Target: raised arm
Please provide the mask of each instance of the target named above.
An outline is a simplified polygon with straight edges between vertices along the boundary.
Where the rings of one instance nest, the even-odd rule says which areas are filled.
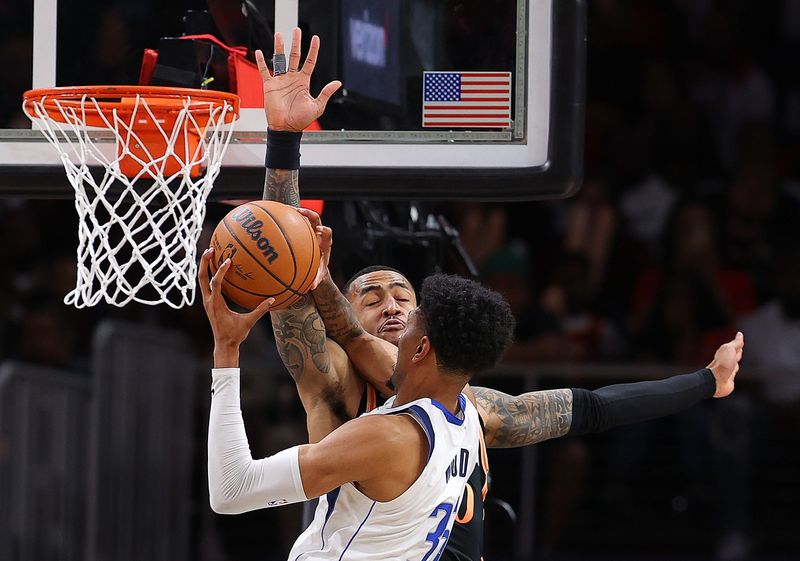
[[[368,334],[363,328],[349,302],[336,285],[328,272],[312,292],[313,297],[330,337],[343,347],[346,348],[360,338]]]
[[[207,249],[202,256],[198,276],[204,307],[214,335],[214,369],[212,373],[211,402],[208,438],[208,470],[210,503],[217,513],[234,514],[262,508],[304,501],[309,497],[317,497],[347,482],[359,482],[361,490],[376,500],[390,500],[398,496],[414,482],[424,466],[427,455],[427,440],[419,426],[408,416],[368,416],[343,425],[317,444],[291,448],[259,460],[252,458],[240,407],[239,348],[257,321],[268,312],[273,299],[266,300],[251,312],[242,314],[230,311],[221,293],[222,280],[230,265],[230,260],[224,261],[209,280],[209,264],[213,258],[213,249]],[[385,458],[394,458],[388,465]]]
[[[339,427],[318,443],[293,447],[266,458],[254,459],[250,451],[239,402],[239,368],[217,368],[212,373],[212,402],[209,427],[208,450],[209,493],[212,509],[219,514],[237,514],[258,509],[299,502],[320,496],[349,482],[357,482],[361,491],[374,500],[389,501],[402,494],[416,479],[423,469],[427,455],[427,442],[416,422],[406,415],[388,416],[377,415],[356,419]]]
[[[285,73],[271,74],[260,50],[255,53],[264,88],[264,105],[269,127],[267,134],[267,168],[263,196],[267,200],[274,200],[291,206],[300,207],[299,183],[300,143],[303,130],[322,114],[329,98],[342,85],[337,80],[325,86],[317,99],[309,93],[310,78],[318,55],[320,41],[317,36],[313,36],[304,66],[299,70],[301,35],[297,28],[293,31],[291,56]],[[287,309],[271,312],[271,318],[279,354],[293,379],[299,383],[305,373],[326,374],[330,371],[331,361],[326,345],[326,336],[324,326],[310,296],[306,295]],[[284,55],[284,45],[281,33],[276,33],[274,51],[279,59]]]
[[[534,392],[513,396],[487,388],[472,387],[478,407],[484,422],[487,447],[502,448],[523,446],[562,436],[594,433],[627,424],[649,420],[677,413],[704,399],[712,397],[725,397],[733,391],[735,378],[743,352],[744,342],[743,335],[739,332],[734,339],[720,347],[708,367],[697,372],[660,380],[608,386],[592,391],[580,389],[563,389]]]
[[[315,303],[326,329],[328,336],[341,346],[362,377],[385,395],[394,395],[394,389],[389,387],[387,383],[395,365],[397,356],[397,347],[391,343],[373,335],[364,330],[354,312],[349,301],[341,292],[328,273],[312,292]]]
[[[296,383],[300,383],[303,376],[307,373],[324,375],[329,373],[331,366],[331,359],[327,347],[325,327],[310,295],[306,294],[286,309],[274,311],[270,315],[278,351],[285,366]],[[267,167],[263,199],[274,200],[292,206],[299,206],[298,169],[278,169]],[[275,134],[270,130],[269,135]]]

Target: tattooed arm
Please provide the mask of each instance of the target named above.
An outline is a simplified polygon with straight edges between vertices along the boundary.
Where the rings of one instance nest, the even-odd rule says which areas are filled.
[[[327,349],[325,328],[310,298],[306,295],[286,309],[272,312],[271,319],[279,354],[294,381],[299,384],[303,376],[307,371],[312,370],[321,374],[328,374],[331,368],[329,355]]]
[[[309,417],[309,434],[322,437],[352,417],[346,413],[345,401],[340,394],[345,390],[342,380],[349,372],[346,354],[340,346],[327,339],[325,326],[310,294],[306,294],[296,302],[285,309],[272,311],[270,315],[279,355],[296,384]],[[299,205],[298,171],[268,168],[264,188],[264,198],[295,206]],[[320,417],[324,428],[317,427]],[[312,442],[319,439],[312,436]]]
[[[271,319],[279,355],[295,382],[306,412],[310,442],[316,442],[352,417],[349,413],[353,406],[343,397],[349,393],[355,395],[346,355],[340,347],[327,339],[324,326],[310,295],[305,295],[286,309],[271,312]],[[342,84],[337,81],[331,82],[324,87],[317,98],[312,97],[309,90],[311,77],[316,61],[320,43],[318,36],[312,37],[305,63],[300,67],[301,31],[296,27],[292,34],[292,46],[287,73],[272,76],[262,52],[256,50],[256,59],[263,82],[264,106],[269,126],[267,133],[267,166],[263,198],[296,207],[300,207],[299,180],[300,155],[299,150],[301,132],[321,115],[330,97]],[[280,33],[275,33],[274,54],[284,54],[283,38]]]
[[[271,318],[278,351],[285,365],[295,382],[300,384],[302,376],[308,371],[323,375],[330,373],[330,357],[327,349],[325,327],[310,295],[305,295],[285,310],[271,311]],[[272,200],[296,207],[300,204],[298,179],[299,171],[267,168],[263,196],[264,200]]]
[[[348,396],[359,395],[354,391],[351,370],[346,353],[340,346],[327,338],[324,324],[310,294],[306,294],[296,302],[285,309],[272,311],[270,315],[278,353],[297,386],[299,395],[306,411],[309,442],[317,442],[353,417],[353,406]],[[264,197],[295,206],[299,205],[298,171],[268,168],[264,188]]]
[[[485,438],[487,446],[497,448],[507,448],[523,446],[562,436],[569,431],[572,421],[573,394],[571,390],[566,389],[532,392],[516,396],[512,396],[492,389],[472,386],[472,390],[485,425]]]
[[[332,280],[330,275],[326,275],[316,288],[312,292],[313,297],[325,325],[327,331],[331,338],[345,348],[356,340],[366,334],[349,302]]]
[[[328,335],[343,348],[361,376],[383,394],[389,396],[395,393],[395,389],[387,387],[387,383],[396,362],[397,354],[397,347],[391,343],[373,335],[364,330],[347,299],[341,292],[330,277],[326,276],[312,292],[314,300]]]
[[[325,87],[329,90],[319,99],[312,98],[308,91],[311,75],[319,47],[319,38],[313,36],[306,63],[301,72],[297,72],[300,58],[300,29],[294,29],[292,36],[292,56],[290,62],[290,72],[276,76],[271,75],[261,51],[255,53],[264,88],[264,106],[269,126],[267,134],[268,161],[262,199],[276,201],[294,207],[300,207],[299,180],[299,143],[302,130],[322,113],[330,93],[331,84]],[[310,296],[305,296],[287,309],[271,312],[271,318],[279,354],[294,380],[299,385],[305,373],[328,374],[331,368],[324,326]],[[274,53],[283,53],[284,47],[282,35],[275,33]],[[279,156],[271,159],[271,150],[275,150]]]
[[[277,201],[293,207],[300,207],[299,186],[299,170],[292,170],[267,168],[262,199],[267,200]]]

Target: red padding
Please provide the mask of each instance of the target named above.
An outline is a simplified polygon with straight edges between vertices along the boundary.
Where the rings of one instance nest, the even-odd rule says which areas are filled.
[[[324,200],[301,200],[300,203],[302,208],[310,209],[316,212],[321,216],[323,215],[324,207]]]
[[[149,85],[151,84],[154,68],[157,62],[158,52],[152,49],[145,49],[140,70],[139,85]]]

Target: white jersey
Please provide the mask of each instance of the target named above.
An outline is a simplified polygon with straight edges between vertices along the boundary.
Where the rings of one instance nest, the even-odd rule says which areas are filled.
[[[289,555],[289,561],[352,561],[375,560],[398,561],[435,561],[444,549],[468,478],[478,460],[480,425],[475,407],[461,393],[459,400],[461,416],[455,416],[439,403],[429,399],[422,399],[394,408],[394,396],[381,407],[364,415],[408,413],[421,425],[429,441],[429,455],[427,464],[418,478],[402,495],[388,502],[375,501],[362,494],[352,483],[348,483],[320,498],[313,522],[297,540]]]

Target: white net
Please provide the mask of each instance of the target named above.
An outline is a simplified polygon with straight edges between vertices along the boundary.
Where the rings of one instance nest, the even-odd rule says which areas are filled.
[[[196,250],[205,215],[207,197],[220,170],[222,158],[231,137],[236,108],[226,100],[200,104],[186,96],[167,117],[151,108],[146,97],[133,95],[125,107],[111,108],[93,96],[83,95],[79,100],[65,103],[53,98],[30,101],[25,109],[59,153],[69,181],[75,192],[75,204],[79,219],[78,272],[76,286],[65,298],[65,303],[81,308],[104,302],[121,307],[133,301],[146,304],[165,303],[176,309],[194,302],[197,269]],[[108,142],[109,134],[101,130],[110,131],[117,144]]]

